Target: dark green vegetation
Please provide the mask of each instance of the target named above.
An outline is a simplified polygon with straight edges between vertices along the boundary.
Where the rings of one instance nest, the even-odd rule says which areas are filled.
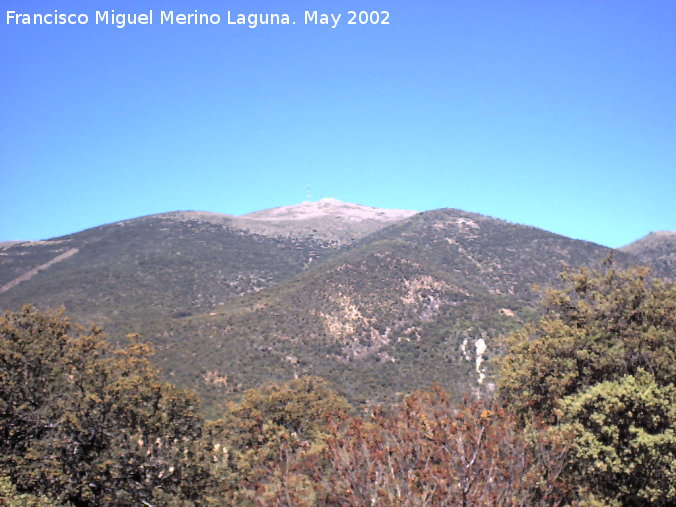
[[[112,505],[415,506],[419,505],[668,506],[676,502],[676,387],[676,284],[650,278],[645,268],[618,270],[606,267],[603,271],[570,270],[563,274],[563,288],[546,291],[539,320],[506,336],[506,353],[500,361],[497,396],[453,398],[441,387],[411,394],[398,403],[354,409],[321,378],[305,377],[246,391],[209,422],[196,412],[196,397],[163,381],[148,360],[152,350],[132,335],[130,344],[118,351],[109,346],[99,330],[74,327],[61,313],[41,313],[30,307],[0,318],[0,494],[6,505]]]
[[[153,499],[167,502],[174,498],[197,499],[204,481],[206,460],[194,452],[194,440],[200,436],[202,423],[196,415],[197,398],[159,380],[157,371],[151,367],[147,358],[150,352],[146,345],[133,343],[127,348],[111,352],[97,329],[77,330],[61,314],[42,314],[27,306],[20,313],[7,314],[0,322],[0,466],[22,490],[48,495],[60,502],[78,505],[132,504]]]
[[[285,380],[294,375],[319,375],[340,385],[351,401],[394,399],[394,393],[405,392],[437,382],[463,390],[477,384],[476,347],[481,339],[489,348],[481,356],[487,360],[497,352],[492,340],[501,332],[515,328],[532,315],[536,297],[530,285],[551,281],[564,264],[592,264],[600,262],[609,250],[594,244],[576,241],[535,229],[454,210],[423,213],[366,237],[348,249],[313,264],[293,278],[215,309],[211,314],[172,322],[167,328],[167,349],[159,348],[159,356],[178,354],[179,346],[188,336],[191,344],[180,365],[190,365],[190,371],[227,379],[229,389],[255,385],[262,379]],[[185,378],[185,369],[173,368],[176,378]],[[186,379],[192,386],[200,379]]]
[[[574,435],[569,460],[570,473],[593,496],[606,505],[672,505],[676,498],[676,336],[676,285],[648,279],[646,268],[634,268],[623,272],[610,269],[595,276],[584,270],[564,273],[565,287],[561,290],[549,290],[545,296],[543,316],[535,323],[508,337],[509,351],[501,360],[499,391],[506,404],[525,420],[535,415]]]
[[[0,294],[2,307],[13,307],[30,300],[44,307],[63,306],[82,319],[92,319],[129,332],[154,321],[180,317],[203,312],[236,297],[291,277],[303,270],[310,257],[321,257],[328,245],[312,239],[274,238],[247,233],[230,225],[227,218],[221,223],[192,219],[175,218],[171,214],[149,217],[103,226],[44,242],[15,244],[1,251],[0,284],[5,285],[27,271],[49,262],[59,255],[77,249],[75,253]]]
[[[319,375],[338,385],[351,402],[396,401],[402,393],[440,383],[456,393],[492,384],[490,359],[501,353],[495,338],[501,333],[516,329],[533,316],[538,298],[531,285],[551,283],[565,264],[596,266],[611,252],[605,247],[451,208],[428,212],[401,219],[370,209],[362,221],[363,208],[328,201],[237,217],[203,213],[177,212],[126,221],[43,242],[10,244],[0,251],[0,307],[18,309],[27,301],[43,308],[63,306],[79,322],[98,322],[114,336],[137,332],[151,340],[157,352],[154,361],[168,380],[200,391],[208,410],[218,411],[226,399],[235,399],[243,390],[269,381],[282,382],[301,375]],[[627,265],[638,260],[632,254],[616,252],[614,262]],[[672,265],[662,262],[662,253],[655,273],[673,277]],[[11,283],[32,270],[23,282]],[[36,268],[53,263],[35,274]]]

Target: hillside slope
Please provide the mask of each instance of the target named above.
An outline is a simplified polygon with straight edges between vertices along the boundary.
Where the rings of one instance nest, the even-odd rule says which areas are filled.
[[[47,241],[0,244],[0,308],[16,308],[28,302],[44,307],[62,306],[79,321],[95,321],[117,339],[127,333],[141,333],[156,345],[158,363],[173,381],[198,389],[213,405],[267,380],[285,380],[301,374],[317,374],[332,380],[352,401],[393,400],[397,394],[438,382],[452,389],[491,388],[490,358],[501,353],[494,338],[532,318],[537,297],[531,285],[555,283],[563,266],[596,266],[612,252],[609,248],[461,210],[444,209],[420,213],[402,210],[383,210],[331,200],[265,210],[240,217],[204,212],[174,212],[118,222]],[[652,263],[660,276],[673,276],[673,243],[651,237],[613,254],[618,264]]]
[[[130,332],[149,322],[174,317],[181,317],[222,305],[229,300],[263,288],[296,275],[312,263],[338,251],[360,238],[416,212],[400,210],[385,210],[325,199],[317,202],[261,211],[241,217],[207,212],[179,211],[131,219],[44,241],[0,243],[0,308],[15,308],[29,301],[44,307],[64,305],[68,312],[81,320],[93,320],[115,331]]]
[[[299,273],[313,259],[320,258],[333,248],[320,241],[310,238],[300,239],[285,237],[275,238],[249,233],[233,226],[229,219],[221,217],[220,223],[203,220],[189,214],[174,214],[170,213],[121,222],[46,241],[16,243],[0,250],[0,284],[7,289],[0,293],[0,306],[14,308],[28,301],[43,306],[65,306],[68,312],[84,320],[95,320],[104,324],[141,324],[149,320],[192,314],[220,305],[232,298],[256,291]],[[37,266],[44,266],[66,252],[74,252],[68,257],[27,276]]]
[[[282,380],[303,374],[317,374],[336,382],[353,401],[392,399],[396,392],[406,392],[435,381],[458,389],[490,383],[487,361],[498,352],[494,340],[499,333],[518,326],[532,317],[535,297],[531,284],[550,284],[565,265],[597,265],[611,252],[609,248],[458,210],[446,209],[418,214],[374,233],[344,251],[311,266],[294,277],[228,303],[205,314],[174,321],[162,329],[158,355],[176,378],[210,392],[212,397],[235,392],[265,379]],[[630,263],[631,257],[617,252],[616,261]],[[182,361],[175,361],[176,355],[185,353]]]
[[[619,249],[621,251],[632,255],[641,262],[652,266],[660,272],[665,274],[672,273],[676,268],[676,231],[660,231],[648,233],[648,235]]]

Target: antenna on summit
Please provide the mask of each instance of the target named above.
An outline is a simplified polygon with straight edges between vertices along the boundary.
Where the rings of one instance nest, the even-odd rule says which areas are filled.
[[[311,202],[312,198],[311,185],[309,184],[307,184],[306,189],[306,202]]]

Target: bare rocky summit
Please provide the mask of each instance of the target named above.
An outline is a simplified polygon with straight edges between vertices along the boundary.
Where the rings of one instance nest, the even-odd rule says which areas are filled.
[[[300,204],[267,209],[238,216],[200,211],[182,211],[166,213],[154,216],[167,219],[200,221],[224,225],[252,233],[272,237],[303,238],[310,237],[317,240],[332,243],[336,246],[345,245],[362,238],[386,226],[414,215],[419,212],[409,210],[376,208],[362,205],[343,202],[332,198],[325,198],[318,201],[304,202]]]
[[[416,214],[416,211],[396,209],[384,209],[343,202],[332,198],[323,198],[316,202],[306,202],[296,205],[268,209],[243,215],[244,218],[273,221],[282,220],[305,220],[329,217],[348,221],[357,222],[368,220],[375,220],[385,222],[397,221]]]
[[[364,237],[386,226],[416,214],[416,211],[393,209],[384,209],[343,202],[329,197],[315,202],[304,202],[300,204],[264,210],[240,216],[234,221],[238,226],[255,233],[267,235],[280,235],[298,237],[311,236],[315,238],[343,245]]]

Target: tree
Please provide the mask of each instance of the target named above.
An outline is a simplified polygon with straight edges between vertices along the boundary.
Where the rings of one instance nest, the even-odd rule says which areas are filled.
[[[228,439],[239,449],[259,447],[263,442],[261,437],[263,425],[273,426],[294,433],[302,440],[316,439],[323,430],[328,417],[336,413],[348,411],[349,406],[346,400],[331,389],[327,381],[318,377],[306,376],[281,384],[271,384],[260,388],[246,390],[239,402],[230,404],[224,423],[228,433]]]
[[[159,380],[158,372],[151,366],[148,358],[152,352],[148,346],[135,341],[125,349],[111,351],[98,328],[86,330],[74,326],[61,312],[40,312],[28,305],[18,313],[7,312],[0,322],[0,467],[5,470],[19,490],[52,495],[56,500],[79,505],[96,505],[116,503],[145,503],[173,498],[191,500],[202,494],[200,490],[209,476],[205,455],[201,451],[198,441],[201,431],[201,420],[196,416],[197,402],[194,396]]]
[[[585,268],[575,271],[569,270],[561,274],[565,287],[546,291],[543,302],[543,314],[539,321],[507,337],[508,351],[499,362],[499,394],[520,415],[535,414],[556,421],[560,400],[600,382],[618,380],[627,375],[634,375],[641,369],[650,372],[660,386],[671,383],[676,376],[676,287],[673,283],[649,279],[649,269],[637,267],[621,271],[611,268],[593,273]]]
[[[290,505],[302,505],[299,495],[306,500],[313,489],[305,477],[289,473],[288,466],[298,455],[317,454],[323,449],[323,441],[328,437],[329,421],[334,417],[342,417],[350,410],[346,400],[331,389],[328,383],[319,377],[308,376],[292,380],[280,385],[272,384],[256,389],[248,389],[237,403],[231,403],[223,419],[213,422],[209,428],[209,436],[212,447],[223,451],[214,463],[218,462],[220,478],[220,494],[223,501],[230,504],[247,505],[260,501],[260,492],[264,490],[274,490],[286,496],[293,494],[298,500]]]
[[[326,436],[317,452],[298,452],[278,461],[268,474],[280,478],[274,482],[267,481],[259,485],[256,496],[263,505],[291,506],[338,505],[354,506],[373,505],[396,506],[443,505],[560,505],[568,490],[558,477],[564,465],[568,444],[560,434],[550,434],[542,428],[531,427],[526,434],[516,424],[516,420],[500,407],[468,399],[460,407],[452,404],[447,393],[440,389],[411,394],[399,406],[373,408],[371,415],[335,417],[326,424]]]
[[[546,291],[541,320],[507,337],[508,352],[500,362],[499,391],[502,401],[515,410],[523,422],[532,417],[541,417],[574,435],[570,461],[566,476],[570,483],[580,485],[580,495],[598,499],[606,505],[673,505],[676,499],[674,464],[676,420],[674,379],[676,375],[676,285],[672,282],[650,279],[648,269],[635,267],[622,271],[607,266],[596,273],[585,269],[563,272],[564,288]]]
[[[584,478],[591,493],[608,504],[658,506],[672,505],[676,498],[676,436],[673,423],[676,419],[676,389],[673,385],[659,386],[651,374],[641,370],[635,376],[626,376],[619,380],[599,383],[580,393],[563,399],[561,404],[567,426],[575,436],[570,459],[572,469],[584,470]]]

